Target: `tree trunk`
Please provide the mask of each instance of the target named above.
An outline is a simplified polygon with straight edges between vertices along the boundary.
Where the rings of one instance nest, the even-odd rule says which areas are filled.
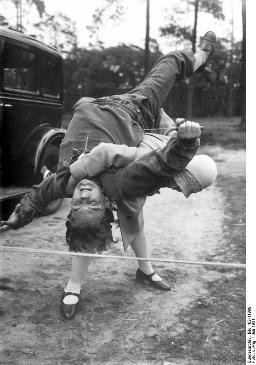
[[[192,50],[195,54],[196,50],[196,45],[197,29],[198,16],[199,0],[196,0],[195,3],[195,7],[194,20],[194,24],[192,40]]]
[[[227,116],[230,117],[232,116],[233,112],[233,68],[233,57],[234,37],[234,21],[233,4],[233,0],[231,0],[232,11],[231,12],[231,41],[230,60],[230,65],[228,85],[227,96]]]
[[[195,84],[193,76],[188,80],[187,95],[186,119],[191,119],[193,114],[193,97],[195,86]],[[195,4],[194,23],[192,39],[192,49],[195,54],[196,46],[197,26],[198,15],[199,1],[199,0],[195,0]]]
[[[240,124],[241,129],[245,130],[246,128],[246,7],[245,0],[242,0],[242,19],[243,29],[242,50],[242,60],[241,65],[242,69],[241,76],[241,87],[242,107],[242,112]]]
[[[23,30],[22,21],[22,7],[21,0],[17,0],[15,1],[16,11],[16,29],[17,31],[21,31]]]
[[[145,76],[148,74],[149,70],[149,60],[150,52],[149,48],[150,32],[150,0],[145,0],[147,1],[146,10],[146,27],[145,46],[145,53],[144,68]]]

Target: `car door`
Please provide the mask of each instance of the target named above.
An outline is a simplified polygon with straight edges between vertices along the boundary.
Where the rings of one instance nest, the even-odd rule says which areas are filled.
[[[10,178],[16,175],[22,167],[22,154],[20,153],[23,145],[34,123],[34,118],[37,100],[39,96],[39,73],[37,59],[37,53],[33,49],[9,40],[5,40],[4,45],[2,61],[2,89],[0,95],[0,100],[2,111],[2,152],[3,174],[3,185],[8,184]]]
[[[33,170],[33,155],[36,150],[38,140],[48,124],[49,128],[60,126],[61,121],[62,99],[60,81],[60,71],[54,62],[54,57],[41,49],[14,41],[9,39],[5,39],[3,50],[2,77],[2,90],[0,93],[0,102],[2,106],[2,145],[3,185],[16,184],[24,184],[25,180],[28,180]]]

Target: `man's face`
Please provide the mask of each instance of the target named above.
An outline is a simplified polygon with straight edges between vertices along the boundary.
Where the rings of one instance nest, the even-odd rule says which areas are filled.
[[[77,184],[73,193],[72,202],[71,214],[73,222],[78,225],[82,225],[87,224],[92,225],[96,225],[101,222],[105,211],[106,205],[106,199],[100,188],[94,181],[83,179]]]

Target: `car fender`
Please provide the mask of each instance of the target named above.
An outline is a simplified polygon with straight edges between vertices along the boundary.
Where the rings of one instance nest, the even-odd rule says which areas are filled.
[[[35,156],[34,165],[34,172],[35,174],[39,172],[38,169],[40,165],[40,161],[45,151],[49,145],[53,144],[59,147],[61,142],[65,135],[66,130],[61,128],[55,128],[48,130],[41,138],[38,145]]]

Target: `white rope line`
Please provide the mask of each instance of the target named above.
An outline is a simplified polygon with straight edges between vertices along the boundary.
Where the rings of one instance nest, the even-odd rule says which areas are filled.
[[[150,261],[170,263],[179,264],[198,265],[215,266],[217,267],[236,268],[246,269],[246,264],[238,263],[216,262],[212,261],[197,261],[183,260],[179,260],[160,258],[140,258],[134,257],[113,255],[95,254],[76,252],[65,251],[44,249],[36,249],[23,247],[0,246],[0,250],[7,251],[25,252],[30,253],[58,255],[69,256],[77,256],[97,258],[104,259],[112,259],[131,260]]]
[[[150,131],[150,132],[163,130],[176,131],[179,129],[176,127],[171,127],[173,128],[167,127],[163,128],[147,128],[149,129],[143,128],[143,131]],[[200,128],[202,131],[205,127],[204,126],[200,126]]]
[[[172,131],[176,131],[179,129],[177,128],[151,128],[147,129],[143,129],[144,132],[150,132],[154,134],[159,134],[156,132],[162,131],[160,130],[166,131],[166,130],[171,132]]]

